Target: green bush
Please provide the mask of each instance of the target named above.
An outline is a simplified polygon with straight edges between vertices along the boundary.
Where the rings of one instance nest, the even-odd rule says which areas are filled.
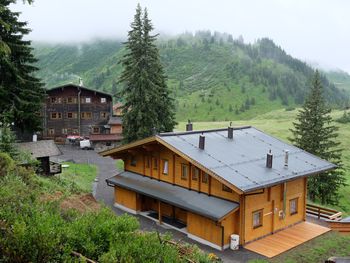
[[[350,123],[350,112],[348,112],[344,111],[343,115],[341,115],[343,116],[335,120],[339,123],[344,123],[342,124],[349,123]]]
[[[2,152],[0,152],[0,177],[5,176],[12,170],[13,170],[14,166],[14,162],[12,158],[6,153]]]

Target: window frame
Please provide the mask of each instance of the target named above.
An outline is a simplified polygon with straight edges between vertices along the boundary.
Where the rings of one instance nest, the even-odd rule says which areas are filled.
[[[53,128],[49,128],[48,130],[48,134],[51,135],[55,135],[55,129]]]
[[[187,164],[182,163],[181,166],[181,180],[183,180],[187,181],[188,177],[189,169],[188,171],[189,165]],[[186,173],[183,172],[186,171]],[[185,167],[185,171],[184,169]]]
[[[162,159],[162,171],[163,175],[168,175],[169,173],[169,160],[167,159]]]
[[[200,177],[200,169],[198,167],[194,166],[192,170],[192,180],[194,181],[198,181]]]
[[[104,104],[107,103],[107,98],[105,97],[101,97],[100,100],[100,102]]]
[[[222,191],[226,192],[231,193],[233,192],[231,188],[230,188],[224,184],[222,184]]]
[[[153,159],[153,170],[158,170],[158,159],[155,157],[151,158]]]
[[[62,113],[60,112],[50,112],[50,119],[62,119]],[[53,115],[54,113],[56,117],[53,117]]]
[[[108,117],[108,112],[102,111],[100,113],[100,119],[107,119]]]
[[[92,101],[91,97],[85,97],[84,99],[84,103],[89,104],[93,103],[92,102]]]
[[[77,98],[75,97],[69,96],[71,97],[67,97],[66,102],[68,104],[76,104],[77,102]]]
[[[92,133],[95,134],[100,134],[100,129],[101,131],[100,127],[96,126],[93,126],[95,127],[92,127]],[[98,131],[95,130],[96,128],[97,130]]]
[[[136,167],[137,165],[137,160],[136,156],[132,155],[130,157],[130,166]]]
[[[201,183],[202,182],[204,184],[208,184],[209,178],[209,174],[204,172],[203,173],[201,177],[202,177]]]
[[[255,229],[259,228],[263,226],[263,209],[259,209],[252,212],[252,225],[253,229]],[[255,214],[256,214],[259,213],[259,224],[256,225],[254,221]]]
[[[298,205],[299,197],[295,197],[297,198],[290,199],[289,202],[289,209],[290,215],[293,215],[298,214]],[[295,211],[292,212],[292,202],[295,202]]]
[[[81,112],[81,119],[87,120],[91,120],[92,118],[92,112]],[[89,118],[85,115],[89,114],[91,116]]]

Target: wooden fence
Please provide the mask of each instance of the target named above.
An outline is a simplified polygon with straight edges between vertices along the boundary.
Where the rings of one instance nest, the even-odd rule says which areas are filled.
[[[318,206],[317,205],[307,204],[306,207],[306,213],[309,215],[311,215],[318,218],[319,219],[330,220],[334,221],[338,221],[342,219],[342,212],[339,212],[335,210]]]

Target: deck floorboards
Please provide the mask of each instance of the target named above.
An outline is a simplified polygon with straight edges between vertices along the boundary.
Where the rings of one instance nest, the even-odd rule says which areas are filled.
[[[308,222],[303,222],[298,224],[281,231],[258,240],[250,243],[245,246],[245,248],[252,251],[260,254],[269,258],[271,258],[289,250],[297,246],[318,236],[330,231],[330,229],[323,226],[318,225]]]

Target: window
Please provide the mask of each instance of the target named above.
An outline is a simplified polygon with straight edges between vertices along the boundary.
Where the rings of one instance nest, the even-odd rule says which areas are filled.
[[[92,113],[90,112],[82,112],[81,114],[81,118],[84,119],[91,119],[92,117]]]
[[[58,104],[62,103],[62,98],[56,97],[51,97],[50,100],[52,104]]]
[[[222,191],[228,192],[232,193],[232,189],[231,189],[225,185],[223,183],[222,187]]]
[[[68,97],[67,100],[68,105],[69,104],[73,104],[77,103],[77,98],[75,97]]]
[[[55,133],[55,132],[54,128],[49,128],[48,132],[50,136],[51,135],[54,135]]]
[[[263,217],[263,209],[259,209],[261,210],[254,211],[253,214],[253,228],[257,228],[262,226],[263,225],[262,221]]]
[[[157,158],[154,158],[153,161],[153,169],[156,170],[158,169],[158,162]]]
[[[167,176],[168,172],[168,160],[164,159],[162,160],[163,168],[163,174],[166,174]]]
[[[62,134],[67,134],[67,129],[66,128],[62,128]]]
[[[291,199],[289,202],[290,208],[290,215],[293,215],[298,213],[298,198],[293,198],[295,199]]]
[[[51,119],[61,119],[62,118],[62,114],[58,112],[51,112]]]
[[[188,172],[188,165],[184,164],[182,164],[181,167],[181,179],[183,180],[187,180]]]
[[[100,132],[100,128],[98,127],[93,127],[93,131],[91,131],[95,134],[99,134]]]
[[[78,134],[79,132],[77,128],[73,128],[73,134]]]
[[[202,178],[202,183],[203,183],[207,184],[208,182],[208,176],[210,176],[206,173],[203,173]]]
[[[193,167],[193,169],[192,180],[197,181],[199,177],[200,171],[197,167]]]
[[[107,102],[106,98],[101,98],[101,103],[106,103]]]
[[[137,165],[137,161],[135,156],[131,156],[130,163],[130,165],[135,167]]]
[[[108,112],[100,112],[100,118],[103,119],[107,119],[108,116]]]
[[[85,99],[85,103],[91,103],[91,98],[90,97],[86,97]]]
[[[67,119],[76,119],[77,117],[77,113],[73,112],[67,112]]]
[[[150,168],[150,157],[148,156],[146,156],[146,168]]]

